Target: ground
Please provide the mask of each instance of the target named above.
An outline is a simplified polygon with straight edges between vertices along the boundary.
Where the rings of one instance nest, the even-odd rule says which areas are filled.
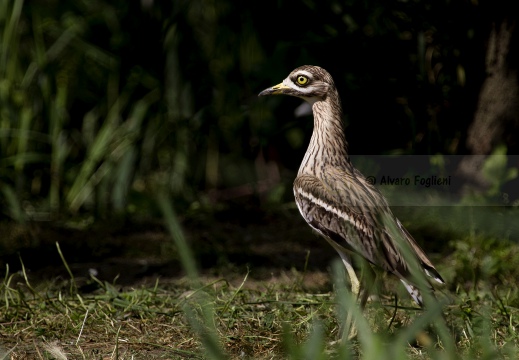
[[[287,348],[287,329],[294,343],[304,345],[319,328],[323,328],[323,351],[332,358],[341,356],[336,344],[341,332],[339,304],[333,283],[332,263],[337,256],[331,248],[305,224],[294,207],[273,210],[239,209],[198,213],[180,218],[187,241],[194,253],[200,277],[194,281],[186,278],[175,244],[161,222],[156,220],[83,221],[56,223],[1,224],[3,265],[8,270],[2,287],[3,303],[0,313],[0,355],[12,348],[11,358],[59,358],[60,350],[68,358],[129,358],[222,358],[211,353],[211,340],[219,344],[216,348],[234,358],[278,358],[281,354],[297,350]],[[486,292],[478,291],[479,303],[472,305],[469,291],[460,294],[464,284],[451,284],[436,292],[444,303],[443,311],[455,336],[459,352],[465,346],[471,351],[476,339],[463,339],[463,334],[477,328],[481,322],[477,311],[489,307],[496,312],[492,323],[496,328],[495,337],[501,346],[517,340],[506,321],[515,329],[514,307],[501,305]],[[417,310],[397,281],[390,276],[382,277],[381,296],[368,304],[364,317],[368,319],[369,328],[382,343],[402,337],[408,327],[422,317],[431,320],[433,315]],[[441,272],[452,282],[453,274],[451,253],[457,250],[447,243],[429,242],[431,227],[415,227],[410,227]],[[428,358],[420,348],[441,344],[440,333],[430,329],[413,334],[412,347],[406,339],[407,355],[418,358]],[[365,352],[362,341],[349,350],[357,354]],[[398,308],[394,307],[394,293],[398,293]]]

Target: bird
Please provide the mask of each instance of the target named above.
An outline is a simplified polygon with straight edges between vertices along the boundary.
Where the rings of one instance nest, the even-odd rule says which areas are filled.
[[[350,280],[352,293],[358,299],[361,287],[352,262],[352,256],[359,256],[368,262],[399,278],[412,298],[420,307],[424,307],[423,290],[433,293],[432,281],[441,284],[445,282],[426,254],[390,209],[387,201],[382,194],[351,162],[342,119],[342,108],[338,91],[330,74],[319,66],[305,65],[295,69],[279,84],[268,88],[259,93],[259,96],[276,95],[287,95],[300,98],[311,104],[314,120],[313,133],[293,185],[294,197],[299,211],[308,224],[320,234],[338,253],[347,271]],[[427,279],[424,283],[417,279]]]

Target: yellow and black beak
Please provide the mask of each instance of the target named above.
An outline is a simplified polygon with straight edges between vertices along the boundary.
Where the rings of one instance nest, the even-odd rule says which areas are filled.
[[[258,96],[276,95],[279,94],[285,94],[287,90],[291,90],[291,88],[287,86],[282,83],[279,84],[274,86],[266,89],[261,92],[260,92]]]

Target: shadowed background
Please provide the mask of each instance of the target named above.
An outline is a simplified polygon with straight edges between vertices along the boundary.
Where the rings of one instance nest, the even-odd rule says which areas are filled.
[[[481,205],[491,200],[508,208],[497,207],[498,218],[475,214],[471,225],[517,240],[517,231],[509,230],[517,207],[517,158],[505,157],[518,152],[517,30],[508,3],[484,1],[269,1],[265,2],[199,1],[16,1],[0,3],[0,224],[5,235],[2,246],[4,262],[17,262],[18,252],[43,266],[49,258],[41,256],[41,245],[56,258],[55,249],[47,245],[62,241],[74,261],[96,261],[129,248],[128,236],[143,235],[134,247],[144,249],[143,240],[155,239],[157,244],[152,253],[165,254],[156,196],[168,196],[204,267],[243,261],[271,266],[285,258],[284,266],[303,266],[306,250],[319,251],[323,246],[304,225],[293,205],[292,182],[309,140],[313,125],[310,112],[295,116],[300,99],[256,98],[261,90],[282,81],[293,68],[305,64],[319,65],[332,73],[343,102],[347,138],[352,153],[364,155],[435,155],[434,161],[449,155],[501,155],[499,161],[470,157],[453,164],[449,170],[467,177],[475,188],[470,192],[459,191],[459,201],[475,196]],[[443,248],[453,237],[443,234],[457,228],[456,218],[439,208],[398,209],[425,220],[413,222],[418,240],[434,251]],[[278,242],[280,236],[288,244],[285,252],[275,247],[259,256],[254,246]],[[315,267],[328,263],[331,252],[313,258]],[[478,217],[504,222],[493,227],[478,221]],[[295,253],[293,246],[304,238],[310,244]],[[466,207],[454,212],[467,213]]]

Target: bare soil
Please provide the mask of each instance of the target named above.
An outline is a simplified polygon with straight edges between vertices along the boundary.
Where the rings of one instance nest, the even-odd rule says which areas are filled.
[[[57,241],[77,283],[88,279],[91,271],[97,278],[125,286],[133,286],[144,283],[154,282],[159,277],[163,280],[170,278],[175,279],[184,276],[173,241],[160,221],[96,221],[94,225],[81,228],[70,223],[32,222],[24,225],[5,222],[0,224],[0,231],[3,235],[0,245],[0,266],[5,269],[8,263],[10,273],[22,270],[21,258],[32,283],[69,276],[56,248]],[[328,287],[327,269],[336,253],[307,226],[295,209],[272,213],[255,210],[224,211],[213,214],[203,214],[181,220],[185,235],[193,251],[201,273],[205,277],[224,277],[230,281],[241,281],[246,273],[250,271],[249,278],[259,280],[291,281],[290,270],[306,271],[305,282],[310,287]]]

